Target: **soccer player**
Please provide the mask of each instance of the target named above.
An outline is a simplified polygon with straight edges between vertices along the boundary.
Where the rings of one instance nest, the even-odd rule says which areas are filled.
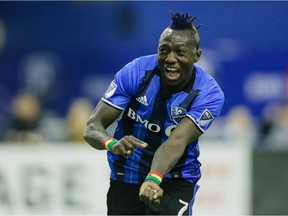
[[[109,190],[107,196],[107,215],[191,215],[194,198],[198,188],[197,183],[201,176],[200,163],[197,159],[199,155],[199,148],[198,139],[209,127],[215,118],[220,114],[224,101],[224,94],[215,80],[199,66],[193,65],[199,60],[201,53],[199,46],[199,34],[193,22],[195,18],[186,13],[171,13],[172,22],[161,34],[159,41],[157,54],[139,57],[126,65],[117,73],[110,85],[88,120],[87,125],[83,134],[86,141],[93,147],[100,150],[107,150],[107,156],[111,170]],[[109,137],[105,129],[117,119],[118,123],[113,137]]]

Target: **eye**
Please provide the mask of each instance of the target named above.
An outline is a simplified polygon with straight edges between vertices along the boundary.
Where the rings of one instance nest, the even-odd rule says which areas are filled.
[[[180,56],[185,56],[187,52],[185,50],[179,49],[178,51],[177,49],[177,54]]]
[[[159,54],[166,54],[168,51],[168,49],[164,47],[160,47],[158,51],[159,51]]]

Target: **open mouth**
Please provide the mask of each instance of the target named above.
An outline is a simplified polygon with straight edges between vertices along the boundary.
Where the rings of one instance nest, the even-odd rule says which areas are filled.
[[[172,67],[166,67],[165,69],[167,78],[171,80],[176,80],[180,77],[180,73],[179,69]]]

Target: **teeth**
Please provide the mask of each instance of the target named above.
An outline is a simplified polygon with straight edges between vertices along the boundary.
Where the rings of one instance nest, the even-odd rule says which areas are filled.
[[[171,71],[177,71],[179,70],[175,68],[167,67],[166,70]]]

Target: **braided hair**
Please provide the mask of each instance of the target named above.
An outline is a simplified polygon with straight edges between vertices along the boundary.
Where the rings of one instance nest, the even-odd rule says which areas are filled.
[[[197,29],[201,27],[201,25],[195,27],[193,21],[198,17],[194,16],[191,16],[187,13],[180,13],[176,12],[176,13],[171,12],[171,17],[172,21],[169,27],[174,30],[178,30],[195,29],[193,28]]]
[[[174,30],[191,30],[191,31],[194,36],[196,40],[197,45],[197,49],[199,47],[200,37],[199,39],[199,34],[197,30],[198,29],[202,26],[200,25],[196,27],[193,22],[197,17],[195,16],[191,16],[187,13],[181,13],[177,12],[175,13],[171,12],[171,18],[172,20],[169,26],[169,28],[173,29]]]

